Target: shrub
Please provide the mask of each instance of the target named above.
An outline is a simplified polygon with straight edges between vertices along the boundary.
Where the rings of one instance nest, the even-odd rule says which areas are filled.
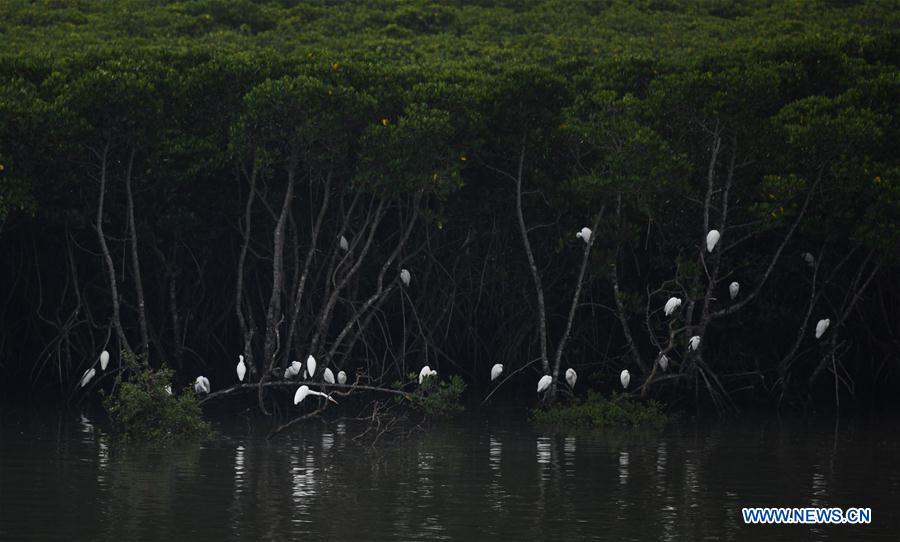
[[[610,399],[596,392],[589,391],[586,399],[577,399],[568,405],[556,405],[547,409],[534,409],[531,420],[540,425],[568,428],[603,428],[618,427],[641,428],[660,428],[668,421],[661,404],[655,401],[640,401],[627,396],[614,393]]]
[[[167,389],[173,376],[173,370],[166,368],[153,370],[144,365],[139,365],[130,355],[123,353],[123,360],[128,368],[128,378],[118,382],[112,394],[104,399],[103,404],[115,430],[131,437],[149,440],[158,440],[208,435],[210,427],[202,418],[202,413],[197,397],[193,392],[183,393],[177,396],[171,395]]]
[[[415,392],[405,394],[402,399],[398,397],[398,401],[409,400],[413,406],[422,410],[427,417],[445,419],[454,417],[464,410],[461,400],[461,396],[466,386],[462,378],[457,374],[446,380],[441,380],[437,377],[426,377],[421,384],[417,387]],[[419,375],[411,373],[409,376],[411,380],[417,380]],[[395,383],[394,387],[400,389],[400,383]]]

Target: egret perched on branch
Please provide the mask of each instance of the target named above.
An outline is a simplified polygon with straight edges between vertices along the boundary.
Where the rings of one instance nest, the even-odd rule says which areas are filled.
[[[709,231],[706,237],[706,244],[708,252],[712,253],[721,236],[719,231],[715,229]]]
[[[87,370],[86,370],[81,379],[80,384],[82,388],[86,386],[95,375],[97,371],[93,367]]]
[[[679,297],[670,297],[666,303],[664,309],[665,315],[669,316],[681,305],[682,301]]]
[[[325,398],[335,404],[338,404],[336,400],[335,400],[326,393],[310,390],[308,386],[304,385],[301,385],[296,392],[294,398],[294,405],[298,404],[304,400],[308,395],[317,395]]]
[[[302,365],[298,360],[293,360],[286,370],[290,372],[291,378],[296,377],[300,374],[302,369],[303,369]]]
[[[502,373],[504,368],[502,364],[496,363],[491,369],[491,381],[493,381],[497,379]]]
[[[338,372],[337,377],[337,382],[342,385],[346,384],[347,380],[347,376],[345,372],[342,370]]]
[[[242,382],[245,376],[246,372],[246,367],[244,363],[244,356],[239,354],[239,361],[236,368],[238,379]]]
[[[701,341],[701,337],[694,335],[696,336],[692,336],[689,340],[689,349],[692,350],[697,350],[699,346]]]
[[[418,383],[421,385],[426,377],[428,377],[432,375],[430,367],[426,365],[421,369],[418,378]]]
[[[340,238],[340,248],[345,251],[349,251],[349,243],[347,239],[342,235]]]
[[[815,335],[816,339],[820,339],[827,330],[830,325],[830,319],[826,319],[819,320],[816,326]]]
[[[306,365],[306,369],[308,373],[310,379],[314,377],[316,369],[316,362],[315,358],[310,354],[307,359]]]
[[[667,356],[663,353],[661,351],[658,359],[658,363],[660,367],[664,372],[667,371],[669,360]]]
[[[333,373],[331,369],[326,367],[323,372],[323,380],[328,383],[330,384],[334,384],[335,382],[335,378]]]
[[[537,390],[538,393],[545,391],[549,388],[551,384],[553,379],[550,375],[543,375],[540,379],[538,383]]]
[[[729,290],[730,296],[732,300],[736,298],[739,292],[740,286],[738,282],[732,282],[729,286]]]
[[[100,362],[101,370],[105,370],[108,365],[110,357],[109,352],[105,350],[103,350],[100,355]]]
[[[202,393],[210,394],[210,384],[208,379],[204,376],[198,376],[195,381],[194,388],[195,392],[199,394]]]
[[[811,267],[815,267],[815,260],[814,256],[810,253],[809,252],[805,252],[800,255],[805,262],[805,263]]]
[[[592,236],[592,230],[587,227],[583,227],[580,231],[576,233],[576,237],[582,239],[586,244],[590,244],[591,234]]]
[[[172,395],[172,390],[171,385],[166,385],[165,388],[166,393],[170,396]]]
[[[623,389],[627,389],[630,382],[631,378],[630,372],[625,368],[620,374],[620,382],[623,387]]]
[[[403,282],[404,286],[409,286],[411,280],[411,276],[410,272],[406,269],[401,269],[400,274],[401,281]]]
[[[567,368],[565,375],[566,380],[572,389],[574,387],[577,380],[577,374],[575,370],[571,368]]]

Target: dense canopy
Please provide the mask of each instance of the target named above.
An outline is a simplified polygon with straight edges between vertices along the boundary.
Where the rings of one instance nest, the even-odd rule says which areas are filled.
[[[428,365],[442,375],[458,374],[476,390],[488,390],[492,365],[503,363],[505,384],[497,394],[533,403],[535,382],[546,372],[561,380],[567,367],[577,367],[580,387],[618,389],[620,371],[628,368],[634,392],[728,410],[755,400],[770,406],[854,400],[865,405],[896,397],[900,384],[900,163],[897,144],[900,139],[900,10],[897,2],[720,0],[490,1],[272,1],[0,0],[0,371],[4,388],[69,395],[102,350],[137,353],[152,367],[171,366],[181,387],[202,374],[221,384],[233,382],[238,353],[245,354],[249,380],[280,378],[291,361],[312,354],[323,364],[386,384]],[[668,318],[662,308],[672,295],[684,301]],[[828,332],[815,339],[816,321],[830,319]],[[722,234],[714,250],[707,250],[707,231]],[[575,236],[584,226],[593,230],[588,244]],[[400,282],[401,267],[412,274],[408,288]],[[692,336],[702,337],[697,350],[687,348]]]

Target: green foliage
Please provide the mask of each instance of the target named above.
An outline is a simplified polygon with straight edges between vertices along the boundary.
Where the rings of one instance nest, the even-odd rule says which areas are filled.
[[[416,391],[406,394],[401,398],[397,397],[398,402],[409,401],[414,407],[422,410],[428,418],[445,419],[451,418],[463,412],[464,408],[461,402],[461,396],[466,387],[465,383],[459,375],[454,375],[448,380],[442,380],[438,377],[428,376],[424,378],[422,384],[417,386]],[[418,375],[411,372],[408,376],[410,380],[417,381]],[[401,387],[399,383],[395,383],[394,388]]]
[[[202,419],[202,413],[196,394],[189,390],[176,396],[167,391],[174,372],[166,367],[153,371],[144,365],[140,365],[124,351],[122,358],[126,368],[127,380],[119,381],[113,393],[104,399],[103,404],[112,422],[114,429],[132,438],[151,440],[163,440],[177,438],[194,438],[206,436],[210,431],[209,425]]]
[[[615,393],[609,398],[590,390],[585,399],[576,399],[570,404],[558,404],[546,409],[535,409],[532,414],[532,421],[539,425],[557,428],[577,428],[584,429],[607,428],[661,428],[668,420],[661,404],[655,401],[640,401],[627,396]]]

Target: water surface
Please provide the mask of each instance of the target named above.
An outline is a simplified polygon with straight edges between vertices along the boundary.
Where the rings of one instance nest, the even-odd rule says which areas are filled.
[[[372,446],[354,441],[361,428],[347,421],[311,422],[273,440],[266,440],[262,421],[243,418],[216,424],[220,434],[205,444],[167,446],[125,445],[104,432],[101,422],[82,415],[25,415],[0,411],[0,540],[288,540],[307,539],[476,540],[488,538],[511,540],[891,540],[900,540],[900,467],[900,436],[893,421],[845,421],[841,425],[775,421],[683,423],[657,433],[544,433],[525,424],[482,420],[436,426]],[[745,526],[740,516],[743,506],[871,506],[874,522],[867,526]]]

